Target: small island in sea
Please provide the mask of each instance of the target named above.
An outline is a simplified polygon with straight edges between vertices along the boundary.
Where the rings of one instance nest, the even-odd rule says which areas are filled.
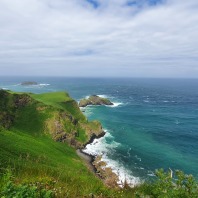
[[[79,105],[79,107],[85,107],[89,105],[113,105],[113,104],[109,99],[105,98],[95,95],[92,95],[87,98],[80,100]]]
[[[23,81],[25,82],[21,82],[20,85],[25,86],[38,85],[38,83],[34,81]]]

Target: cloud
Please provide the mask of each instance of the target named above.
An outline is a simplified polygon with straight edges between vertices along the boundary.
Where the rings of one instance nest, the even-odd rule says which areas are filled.
[[[141,0],[137,1],[121,0],[58,0],[54,1],[50,0],[0,0],[0,71],[1,75],[12,74],[14,67],[18,71],[17,75],[30,75],[35,74],[46,75],[46,68],[48,75],[105,76],[119,76],[164,77],[198,77],[198,22],[198,2],[195,0],[182,1],[176,0]]]

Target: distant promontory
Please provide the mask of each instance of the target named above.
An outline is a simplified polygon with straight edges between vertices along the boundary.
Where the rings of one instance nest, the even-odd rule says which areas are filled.
[[[89,105],[113,105],[113,104],[109,99],[100,97],[96,95],[93,95],[89,97],[90,98],[80,100],[79,105],[79,107],[85,107]]]

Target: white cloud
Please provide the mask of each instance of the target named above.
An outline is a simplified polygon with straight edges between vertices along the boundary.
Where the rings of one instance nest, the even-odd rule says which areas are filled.
[[[160,77],[198,77],[198,22],[198,2],[195,0],[182,1],[176,0],[169,0],[151,7],[142,0],[142,6],[126,6],[127,0],[98,0],[100,6],[96,8],[85,0],[6,0],[0,0],[0,74],[12,74],[14,68],[18,68],[18,75],[23,74],[27,75],[38,74],[38,66],[40,75],[46,74],[46,67],[49,75],[91,75],[96,76],[109,75]]]

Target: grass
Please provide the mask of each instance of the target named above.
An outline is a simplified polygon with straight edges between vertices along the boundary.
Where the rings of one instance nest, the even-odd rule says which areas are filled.
[[[80,110],[79,111],[78,105],[75,100],[74,100],[70,97],[68,93],[64,92],[51,92],[53,93],[35,94],[30,94],[30,96],[38,101],[39,101],[47,105],[48,105],[61,109],[70,113],[76,118],[82,121],[85,121],[86,119],[85,117]]]
[[[71,148],[66,144],[55,142],[50,138],[46,136],[40,137],[35,137],[29,134],[25,134],[20,132],[4,131],[0,131],[0,143],[1,147],[0,158],[0,162],[1,168],[12,167],[13,172],[15,176],[15,182],[22,184],[30,183],[34,183],[38,181],[46,182],[51,181],[56,181],[55,188],[57,189],[61,188],[62,189],[57,195],[57,197],[65,197],[66,194],[69,197],[80,197],[87,196],[91,194],[98,195],[105,197],[120,197],[117,195],[122,195],[126,193],[126,191],[114,190],[109,189],[103,185],[103,184],[94,174],[90,172],[84,164],[82,160],[76,155],[75,149]]]
[[[41,138],[42,137],[32,137],[31,135],[18,132],[4,131],[0,133],[0,146],[1,144],[0,161],[1,167],[5,167],[8,166],[12,167],[17,179],[17,182],[22,183],[27,182],[33,182],[38,180],[38,178],[50,178],[59,182],[57,186],[69,186],[72,195],[77,193],[76,190],[80,189],[77,191],[82,193],[81,195],[89,193],[95,188],[99,188],[103,187],[102,182],[96,179],[94,175],[89,173],[87,169],[84,165],[82,161],[77,156],[74,149],[70,147],[65,144],[55,142],[51,139],[45,136]],[[93,181],[91,185],[89,185],[89,180]],[[62,194],[66,193],[63,190]]]
[[[60,104],[63,102],[70,101],[74,100],[69,96],[69,94],[65,92],[51,92],[51,93],[35,94],[30,94],[31,97],[39,101],[44,103],[44,104],[53,106],[58,108],[62,108],[62,106]]]
[[[110,189],[105,186],[99,178],[89,171],[85,164],[77,155],[75,149],[65,143],[57,142],[52,139],[52,135],[46,126],[49,121],[53,133],[54,122],[58,122],[59,124],[66,133],[71,135],[76,130],[80,136],[74,138],[80,142],[86,142],[88,138],[85,129],[81,126],[81,122],[85,126],[94,130],[98,128],[99,123],[95,122],[89,123],[79,109],[76,102],[70,98],[68,94],[63,92],[42,94],[19,94],[0,91],[0,193],[4,189],[16,191],[21,191],[25,189],[25,192],[29,193],[28,189],[31,184],[34,188],[29,189],[32,193],[38,185],[47,190],[52,189],[56,197],[88,197],[92,195],[99,197],[132,197],[134,191],[130,189],[120,190],[122,189]],[[3,178],[7,169],[11,170],[12,174],[12,178],[7,187]],[[4,126],[3,123],[9,120],[9,125]],[[77,119],[78,123],[73,122]],[[4,114],[7,115],[6,119]]]

